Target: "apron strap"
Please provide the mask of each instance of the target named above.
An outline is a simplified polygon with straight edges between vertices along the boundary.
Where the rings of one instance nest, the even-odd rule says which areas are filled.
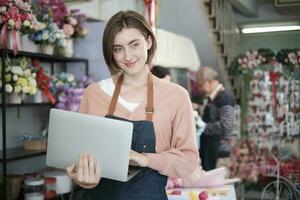
[[[115,110],[118,98],[120,93],[121,87],[123,80],[123,74],[121,74],[118,80],[115,88],[114,91],[109,107],[108,111],[108,115],[113,115]]]
[[[154,112],[153,99],[153,76],[151,72],[149,72],[148,78],[147,95],[147,99],[146,116],[146,120],[151,121],[152,121]]]
[[[154,112],[153,101],[153,75],[149,71],[147,86],[147,97],[146,116],[146,120],[151,121],[152,121]],[[108,115],[113,115],[115,110],[118,99],[120,93],[121,87],[123,80],[123,74],[121,74],[118,80],[109,106],[108,113]]]

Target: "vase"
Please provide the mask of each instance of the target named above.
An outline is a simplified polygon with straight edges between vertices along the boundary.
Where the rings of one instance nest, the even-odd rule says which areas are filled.
[[[33,102],[36,103],[42,103],[43,101],[42,96],[42,92],[41,91],[37,91],[35,95],[33,97]]]
[[[12,93],[8,94],[7,102],[11,104],[21,104],[22,102],[22,95],[15,93]]]
[[[41,53],[51,55],[53,55],[54,49],[54,45],[50,44],[41,44]]]
[[[61,49],[62,52],[61,53],[62,56],[67,57],[72,57],[74,52],[74,44],[73,46],[74,40],[70,38],[68,39],[66,39],[66,46]]]
[[[24,51],[36,53],[41,53],[41,49],[38,44],[37,46],[33,41],[29,40],[28,35],[25,35],[21,37],[22,48]]]

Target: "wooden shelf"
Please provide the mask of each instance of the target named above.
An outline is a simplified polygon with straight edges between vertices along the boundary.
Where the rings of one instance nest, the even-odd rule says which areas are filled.
[[[55,55],[50,55],[38,53],[28,52],[23,51],[19,51],[16,57],[24,56],[32,58],[37,58],[41,61],[54,62],[87,62],[87,59],[82,58],[66,57],[59,56]],[[0,54],[5,53],[6,53],[9,55],[14,56],[14,54],[12,50],[8,49],[0,49]]]
[[[46,150],[24,150],[24,148],[22,147],[17,147],[15,148],[11,148],[6,150],[6,156],[7,154],[6,161],[6,162],[10,162],[20,160],[22,159],[34,157],[44,155],[46,154]],[[0,163],[3,163],[3,151],[0,151]]]
[[[6,104],[7,109],[8,108],[19,107],[34,107],[47,106],[51,107],[53,105],[50,103],[23,103],[19,104]],[[4,104],[0,104],[0,108],[3,108]]]

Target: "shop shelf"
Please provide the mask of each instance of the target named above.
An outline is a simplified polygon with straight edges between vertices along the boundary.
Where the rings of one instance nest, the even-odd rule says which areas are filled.
[[[28,158],[33,157],[44,155],[46,154],[46,150],[24,150],[24,148],[22,147],[18,147],[14,148],[6,149],[6,162],[10,162],[14,161]],[[0,151],[0,163],[4,162],[3,161],[3,151]]]

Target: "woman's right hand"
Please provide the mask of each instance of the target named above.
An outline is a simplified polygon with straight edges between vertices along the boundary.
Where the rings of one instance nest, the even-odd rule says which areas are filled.
[[[86,153],[81,153],[79,162],[77,166],[74,164],[68,166],[66,170],[69,176],[80,186],[86,189],[90,189],[96,187],[98,184],[101,178],[101,173],[99,164],[90,154]]]

